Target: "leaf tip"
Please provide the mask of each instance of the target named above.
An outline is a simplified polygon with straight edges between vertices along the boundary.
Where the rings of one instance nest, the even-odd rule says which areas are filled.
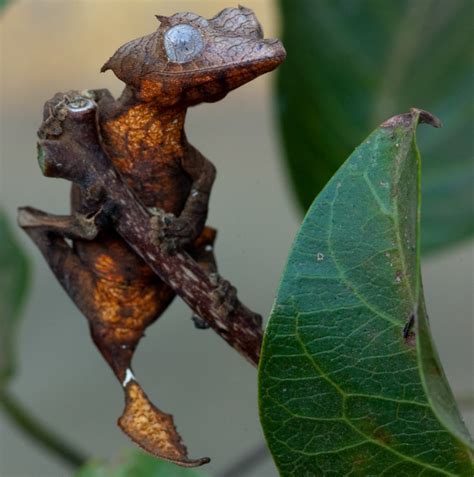
[[[397,126],[403,126],[408,127],[412,125],[415,120],[416,124],[423,123],[428,124],[434,127],[438,128],[442,127],[442,123],[437,117],[430,113],[424,110],[416,108],[410,108],[410,112],[396,115],[383,122],[380,126],[382,128],[394,128]]]
[[[431,113],[427,111],[421,109],[415,108],[411,108],[410,113],[418,115],[418,122],[428,124],[436,128],[440,128],[442,127],[442,123],[440,119]]]

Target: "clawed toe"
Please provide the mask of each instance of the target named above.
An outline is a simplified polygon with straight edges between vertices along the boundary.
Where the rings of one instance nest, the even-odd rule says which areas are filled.
[[[217,273],[210,274],[211,283],[215,286],[213,293],[213,299],[215,302],[217,307],[223,309],[228,313],[234,310],[237,298],[237,291],[235,287],[231,285],[228,281],[224,279]]]

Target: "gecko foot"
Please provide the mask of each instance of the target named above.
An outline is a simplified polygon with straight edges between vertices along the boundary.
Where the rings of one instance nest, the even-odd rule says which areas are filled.
[[[215,287],[212,298],[214,302],[218,307],[222,309],[228,314],[234,310],[237,298],[237,291],[235,287],[231,285],[228,281],[223,278],[217,273],[210,274],[211,282]]]
[[[194,230],[187,220],[177,217],[173,214],[164,212],[162,209],[152,208],[149,210],[152,215],[150,219],[150,223],[152,232],[152,241],[159,244],[164,251],[169,254],[173,254],[189,245],[192,241],[195,235]]]

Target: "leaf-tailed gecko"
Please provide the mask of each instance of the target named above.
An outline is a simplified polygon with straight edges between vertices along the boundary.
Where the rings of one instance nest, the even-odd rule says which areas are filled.
[[[169,17],[158,16],[159,28],[153,33],[124,44],[103,66],[102,71],[112,70],[126,85],[121,97],[116,101],[107,90],[88,91],[81,96],[97,102],[102,147],[115,168],[136,196],[154,216],[157,236],[168,248],[168,253],[183,248],[205,269],[216,272],[213,248],[216,231],[206,226],[209,198],[215,177],[215,167],[187,141],[183,126],[187,108],[201,103],[218,101],[232,90],[277,67],[285,59],[285,51],[279,39],[264,39],[260,24],[251,10],[241,7],[225,9],[210,20],[192,13],[179,13]],[[157,276],[111,227],[103,226],[97,236],[89,229],[91,217],[81,213],[95,197],[85,197],[82,189],[74,185],[71,192],[72,214],[70,219],[54,221],[45,217],[35,224],[42,235],[29,235],[36,241],[49,241],[50,251],[45,256],[71,298],[88,319],[93,340],[123,386],[126,397],[126,408],[119,421],[120,427],[141,447],[158,457],[186,466],[202,465],[209,459],[190,459],[170,416],[162,412],[150,402],[131,371],[131,360],[145,329],[161,315],[174,298],[175,292]],[[58,105],[78,92],[60,93],[46,103],[40,138],[46,139],[57,135]],[[229,298],[223,285],[222,300]],[[34,225],[23,218],[25,227]],[[64,238],[72,239],[71,247]]]

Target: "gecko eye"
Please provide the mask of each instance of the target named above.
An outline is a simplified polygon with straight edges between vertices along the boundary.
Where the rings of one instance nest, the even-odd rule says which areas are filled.
[[[182,63],[190,61],[198,55],[203,50],[203,41],[200,32],[195,28],[187,24],[180,24],[172,27],[164,34],[164,44],[166,53],[170,61],[178,63]]]

